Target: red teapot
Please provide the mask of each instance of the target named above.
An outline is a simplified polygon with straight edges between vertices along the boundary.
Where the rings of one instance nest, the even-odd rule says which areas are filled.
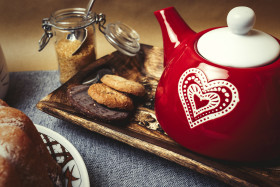
[[[213,28],[197,33],[188,26],[172,6],[158,11],[154,13],[162,29],[164,52],[164,64],[165,68],[158,85],[155,98],[155,110],[158,121],[165,132],[177,142],[188,149],[200,154],[223,160],[249,162],[276,159],[280,157],[280,50],[279,40],[268,34],[252,28],[255,22],[255,14],[253,10],[247,7],[237,7],[231,10],[227,17],[228,27]]]

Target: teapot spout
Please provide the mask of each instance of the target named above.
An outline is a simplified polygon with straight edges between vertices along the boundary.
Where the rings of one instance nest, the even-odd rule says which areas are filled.
[[[156,11],[154,13],[160,25],[162,33],[163,40],[164,54],[164,67],[168,64],[171,59],[173,55],[172,54],[181,43],[184,39],[188,38],[196,34],[185,22],[182,18],[178,13],[174,7],[169,7],[164,9]]]

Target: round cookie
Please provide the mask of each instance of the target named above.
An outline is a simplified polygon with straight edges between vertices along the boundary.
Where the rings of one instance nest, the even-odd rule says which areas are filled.
[[[108,86],[116,90],[130,94],[137,96],[142,96],[145,94],[145,90],[144,86],[137,82],[130,80],[124,78],[116,75],[105,74],[101,79],[101,83],[102,82]]]
[[[109,87],[102,83],[97,83],[92,85],[91,85],[88,90],[88,95],[94,100],[98,103],[106,106],[109,108],[114,108],[126,110],[131,110],[134,108],[132,99],[124,94],[117,91]]]

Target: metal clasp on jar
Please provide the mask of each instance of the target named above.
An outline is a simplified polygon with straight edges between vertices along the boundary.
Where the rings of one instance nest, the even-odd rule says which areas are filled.
[[[42,28],[43,28],[45,32],[44,33],[39,41],[39,51],[43,50],[46,45],[47,45],[49,41],[53,36],[52,30],[52,26],[49,21],[49,18],[44,18],[42,21]]]
[[[100,32],[103,32],[101,33],[105,34],[104,30],[107,28],[104,26],[106,22],[106,18],[105,14],[99,13],[101,14],[96,15],[95,23],[96,22],[98,24]]]

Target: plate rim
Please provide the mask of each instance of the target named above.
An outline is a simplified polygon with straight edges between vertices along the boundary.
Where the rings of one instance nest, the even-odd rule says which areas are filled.
[[[57,141],[65,147],[71,154],[73,158],[77,164],[81,172],[82,180],[82,186],[85,187],[90,187],[90,184],[88,172],[84,161],[77,149],[75,148],[73,144],[60,134],[51,129],[48,128],[44,126],[38,124],[34,124],[39,133],[43,133],[49,136],[53,139]]]

